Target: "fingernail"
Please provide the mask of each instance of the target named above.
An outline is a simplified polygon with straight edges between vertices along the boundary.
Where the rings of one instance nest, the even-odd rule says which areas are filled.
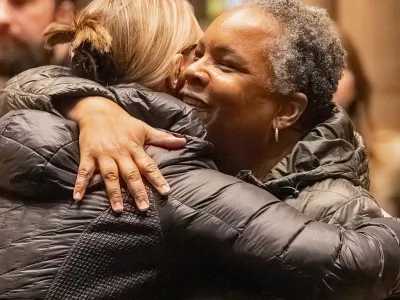
[[[159,190],[162,195],[166,195],[169,194],[171,189],[170,188],[168,184],[163,184],[160,188]]]
[[[149,208],[149,204],[148,202],[143,200],[144,201],[140,201],[138,207],[139,210],[142,211],[147,211]]]
[[[73,197],[75,201],[79,201],[82,200],[82,194],[78,192],[76,192]]]
[[[114,209],[113,210],[118,213],[121,213],[123,211],[123,207],[121,203],[120,202],[116,202],[114,205]]]

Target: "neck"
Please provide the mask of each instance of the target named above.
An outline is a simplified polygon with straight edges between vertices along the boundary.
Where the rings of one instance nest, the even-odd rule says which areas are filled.
[[[234,176],[238,174],[242,170],[251,170],[258,179],[263,180],[268,174],[285,156],[291,152],[295,144],[300,140],[301,136],[299,133],[292,130],[287,130],[281,133],[278,142],[274,140],[259,142],[263,139],[257,138],[250,142],[247,136],[244,140],[233,139],[234,145],[232,145],[232,140],[222,141],[220,140],[223,144],[216,145],[216,149],[218,149],[218,153],[216,154],[215,161],[221,172]],[[240,147],[236,145],[244,145]]]

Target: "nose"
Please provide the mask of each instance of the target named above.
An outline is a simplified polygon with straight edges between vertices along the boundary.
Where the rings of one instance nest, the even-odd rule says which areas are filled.
[[[208,85],[210,80],[210,77],[207,71],[207,67],[202,58],[194,62],[186,68],[185,73],[185,77],[186,81],[192,85],[199,85],[204,87]]]
[[[0,34],[2,34],[7,31],[10,26],[11,20],[11,15],[10,10],[7,4],[7,0],[0,0]]]

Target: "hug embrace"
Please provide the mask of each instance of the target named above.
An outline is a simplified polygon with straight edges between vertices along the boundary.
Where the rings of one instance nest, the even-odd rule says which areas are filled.
[[[346,54],[333,24],[324,10],[305,5],[296,0],[248,0],[217,18],[203,34],[187,0],[94,0],[77,15],[73,24],[54,23],[46,29],[45,38],[48,48],[60,43],[71,43],[71,68],[48,66],[26,71],[11,79],[0,93],[0,169],[0,207],[2,227],[0,233],[0,299],[341,299],[386,299],[400,294],[400,221],[384,213],[369,193],[368,162],[364,145],[345,112],[331,102],[345,66]]]

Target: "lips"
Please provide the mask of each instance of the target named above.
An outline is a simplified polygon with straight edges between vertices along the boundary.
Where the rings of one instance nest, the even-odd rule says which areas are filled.
[[[205,109],[209,109],[209,107],[207,105],[200,101],[196,99],[186,96],[182,98],[182,101],[191,106],[195,107],[196,109],[200,109],[204,110]]]
[[[185,93],[181,93],[180,95],[183,102],[192,106],[199,110],[206,110],[210,109],[210,106],[204,101],[200,99],[193,95]]]

